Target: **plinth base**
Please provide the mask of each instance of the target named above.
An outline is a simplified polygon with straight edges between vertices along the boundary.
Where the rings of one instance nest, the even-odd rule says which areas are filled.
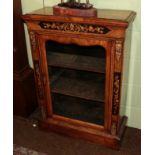
[[[70,16],[74,16],[89,17],[97,17],[97,9],[93,8],[89,9],[77,9],[65,7],[58,6],[54,6],[53,9],[53,14],[56,15],[60,15],[64,16],[66,15]]]
[[[69,118],[65,118],[58,116],[55,115],[54,117],[43,121],[39,121],[39,128],[45,131],[53,131],[60,134],[65,135],[69,135],[67,136],[78,138],[87,140],[94,143],[106,146],[113,149],[119,150],[125,129],[126,124],[127,120],[127,117],[123,116],[121,120],[120,125],[118,132],[118,134],[114,136],[106,132],[105,132],[99,128],[99,129],[92,127],[91,128],[87,125],[83,126],[85,125],[83,123],[79,123],[79,121],[73,120],[75,121],[71,121]]]

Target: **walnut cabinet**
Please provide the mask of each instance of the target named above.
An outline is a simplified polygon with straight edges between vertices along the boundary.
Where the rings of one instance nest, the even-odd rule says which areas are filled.
[[[132,24],[135,17],[136,13],[132,11],[114,10],[107,10],[101,9],[97,10],[97,17],[93,18],[88,18],[69,16],[58,16],[54,15],[51,7],[47,7],[22,16],[27,25],[29,33],[31,45],[33,60],[35,75],[35,79],[38,102],[41,108],[42,117],[39,124],[42,129],[53,131],[71,136],[88,140],[96,143],[105,145],[115,149],[119,149],[120,145],[127,121],[127,117],[120,114],[120,106],[122,94],[122,90],[123,74],[123,68],[127,68],[124,64],[124,51],[129,52],[130,44],[126,45],[126,40],[130,40],[130,36]]]

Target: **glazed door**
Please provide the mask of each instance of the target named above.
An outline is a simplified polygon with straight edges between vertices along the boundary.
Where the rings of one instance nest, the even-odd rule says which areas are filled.
[[[107,116],[108,100],[108,84],[108,80],[110,65],[109,61],[107,61],[108,55],[108,41],[81,38],[58,36],[54,36],[48,34],[48,36],[44,35],[40,36],[39,40],[41,59],[43,70],[47,83],[45,90],[47,97],[47,108],[48,118],[53,118],[54,116],[58,116],[65,119],[66,118],[74,121],[95,125],[103,126],[107,125],[108,119],[104,116]]]

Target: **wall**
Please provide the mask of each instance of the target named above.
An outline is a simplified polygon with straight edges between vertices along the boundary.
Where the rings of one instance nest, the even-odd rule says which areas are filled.
[[[94,7],[99,8],[117,9],[128,10],[133,10],[137,12],[137,15],[135,20],[133,24],[132,34],[132,38],[131,45],[132,43],[131,51],[131,55],[129,58],[129,65],[130,65],[128,81],[124,81],[123,84],[123,89],[124,87],[127,91],[127,95],[125,99],[127,100],[126,104],[122,104],[121,109],[122,112],[124,108],[125,109],[125,113],[128,117],[128,126],[134,127],[137,128],[141,128],[141,44],[140,40],[141,36],[141,12],[140,8],[141,4],[140,0],[103,0],[105,1],[99,0],[90,0],[91,3],[94,4]],[[26,13],[43,7],[43,3],[42,0],[22,0],[22,3],[23,13]],[[32,61],[29,43],[29,37],[28,39],[27,29],[26,31],[26,38],[28,50],[28,52],[29,62],[32,67]],[[52,6],[60,2],[60,0],[44,0],[45,2],[45,6]],[[128,57],[128,54],[124,56]],[[80,0],[83,1],[84,3],[84,0]]]

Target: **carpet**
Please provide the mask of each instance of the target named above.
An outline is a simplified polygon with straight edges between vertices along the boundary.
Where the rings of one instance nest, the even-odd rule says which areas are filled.
[[[13,147],[13,155],[47,155],[47,154],[35,151],[36,150],[32,150],[28,148],[27,148],[14,144]]]
[[[18,117],[14,117],[14,144],[34,150],[39,152],[43,152],[47,154],[48,155],[140,155],[141,153],[141,130],[136,129],[127,127],[120,150],[119,151],[113,150],[103,146],[92,143],[79,139],[72,138],[67,136],[63,136],[52,132],[45,132],[38,129],[36,121],[26,119]]]

